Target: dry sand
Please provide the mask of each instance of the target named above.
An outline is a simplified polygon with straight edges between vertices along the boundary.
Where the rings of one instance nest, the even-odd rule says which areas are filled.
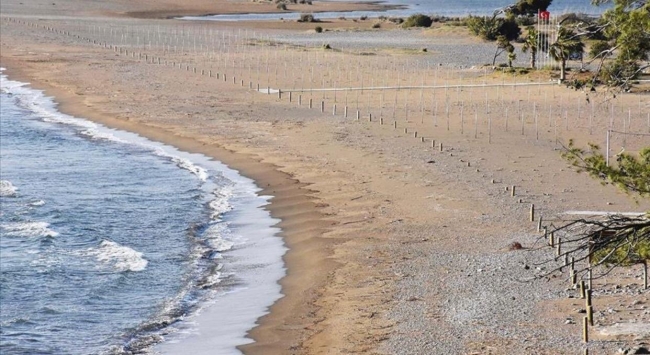
[[[531,202],[546,221],[557,221],[565,210],[641,211],[650,209],[648,203],[636,204],[616,189],[575,173],[560,157],[552,128],[544,126],[542,139],[496,129],[489,145],[484,127],[476,137],[470,118],[463,134],[455,111],[450,130],[413,118],[400,118],[398,129],[368,121],[366,115],[359,121],[307,108],[227,82],[162,65],[151,65],[76,38],[19,23],[2,21],[2,63],[11,78],[26,81],[55,97],[62,111],[125,130],[190,151],[210,155],[256,180],[265,193],[275,196],[269,208],[273,216],[278,217],[289,252],[284,258],[289,272],[281,282],[284,295],[250,334],[256,342],[241,349],[250,354],[388,353],[393,354],[556,354],[581,353],[580,325],[564,323],[576,306],[565,304],[576,291],[567,289],[566,275],[557,274],[535,282],[521,282],[535,274],[535,262],[553,254],[551,249],[534,250],[539,237],[535,223],[527,220]],[[129,13],[150,13],[141,17],[211,12],[201,0],[168,7],[165,2],[104,2],[100,5],[70,0],[56,3],[77,9],[72,13],[6,1],[1,15],[37,23],[32,14],[100,17],[104,24],[121,24]],[[611,353],[616,347],[648,340],[647,336],[635,340],[625,335],[589,344],[593,353]],[[638,273],[628,280],[640,312],[631,312],[625,319],[649,321],[641,306],[650,303],[647,291],[638,293]],[[566,97],[568,103],[584,101],[584,93],[549,86],[539,90],[534,97]],[[582,127],[563,133],[563,141],[572,136],[583,142],[595,139]],[[39,23],[74,30],[74,20],[52,17]],[[482,99],[482,94],[465,91],[454,93],[468,102]],[[513,90],[506,95],[514,102],[528,99],[525,90]],[[598,324],[606,325],[621,320],[609,318],[607,312],[597,315]],[[508,252],[507,245],[517,240],[528,250]],[[621,98],[620,107],[636,107],[636,97]],[[430,148],[431,137],[444,144],[444,152]],[[517,185],[517,197],[511,197],[506,187]],[[136,23],[161,25],[157,20],[141,19]],[[501,82],[502,78],[489,76],[480,80]],[[409,59],[420,54],[399,53]],[[242,11],[258,4],[245,3]],[[630,146],[649,142],[637,139]],[[375,72],[379,80],[388,73]],[[328,95],[328,113],[333,101]]]

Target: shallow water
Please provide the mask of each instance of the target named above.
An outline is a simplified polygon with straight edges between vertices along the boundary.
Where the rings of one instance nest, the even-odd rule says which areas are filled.
[[[373,11],[322,12],[314,15],[319,19],[338,18],[343,17],[352,19],[364,16],[371,18],[382,16],[403,17],[419,13],[446,16],[489,15],[514,3],[514,0],[463,0],[455,1],[433,0],[389,0],[384,2],[393,5],[399,5],[403,8],[379,12]],[[234,21],[249,20],[297,20],[301,14],[293,12],[283,12],[285,13],[247,14],[220,15],[197,17],[189,16],[182,19],[195,20]],[[561,14],[573,12],[594,15],[600,14],[606,8],[593,6],[589,0],[555,0],[548,10],[553,14]]]
[[[249,180],[221,164],[199,155],[184,153],[126,132],[116,131],[59,113],[52,101],[41,93],[3,76],[0,98],[0,254],[0,304],[0,346],[3,354],[78,354],[123,353],[140,350],[167,339],[180,341],[175,331],[181,329],[183,333],[210,332],[224,335],[228,340],[208,353],[237,353],[235,346],[249,341],[244,334],[272,302],[280,296],[277,281],[284,273],[281,257],[285,250],[272,225],[276,223],[262,208],[269,198],[256,195],[258,188]],[[188,323],[183,321],[198,311],[220,306],[215,301],[225,293],[234,293],[250,312],[232,319],[236,327],[207,321]],[[258,292],[252,295],[248,288],[253,279],[246,276],[252,262],[262,279],[254,279]],[[264,290],[264,297],[259,296],[259,288]]]

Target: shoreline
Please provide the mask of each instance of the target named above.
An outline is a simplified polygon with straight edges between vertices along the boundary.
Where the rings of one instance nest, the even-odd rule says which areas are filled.
[[[104,115],[84,107],[82,103],[76,102],[74,97],[52,86],[34,79],[5,57],[0,66],[6,68],[5,75],[12,80],[25,82],[34,89],[41,90],[55,102],[60,112],[101,124],[109,128],[122,130],[137,134],[145,138],[174,147],[185,152],[202,154],[218,161],[245,177],[252,179],[261,190],[258,194],[273,196],[264,208],[272,217],[281,220],[276,226],[287,250],[282,259],[287,274],[279,280],[281,297],[269,307],[268,313],[257,319],[255,327],[247,331],[247,336],[254,340],[253,343],[241,345],[237,348],[249,354],[268,354],[271,348],[281,351],[286,348],[287,337],[279,334],[281,326],[286,318],[291,316],[290,309],[294,309],[301,299],[300,294],[295,291],[298,285],[311,283],[319,279],[317,270],[330,270],[335,266],[326,260],[329,253],[325,250],[319,250],[310,246],[321,233],[317,230],[304,234],[299,226],[295,228],[290,225],[312,224],[321,225],[322,217],[306,184],[300,182],[274,165],[262,161],[244,153],[240,153],[212,144],[206,144],[189,137],[183,137],[160,128],[132,122],[128,122]],[[291,215],[291,206],[298,204],[306,211],[297,216]],[[317,255],[307,260],[299,255],[306,250]],[[296,269],[301,271],[297,276]]]
[[[540,237],[528,217],[528,203],[534,203],[547,222],[567,210],[593,210],[606,201],[619,210],[631,204],[622,194],[568,168],[558,154],[558,122],[543,113],[539,132],[537,121],[520,119],[522,130],[508,128],[508,111],[524,101],[524,113],[545,106],[548,97],[554,112],[571,111],[584,105],[584,94],[552,86],[537,86],[538,90],[456,91],[455,104],[474,101],[481,108],[483,94],[503,106],[488,105],[492,108],[479,127],[479,112],[475,109],[474,134],[471,138],[471,121],[463,121],[462,109],[447,116],[447,131],[443,122],[407,111],[395,118],[400,130],[376,120],[357,120],[305,108],[270,95],[261,95],[230,82],[209,79],[200,60],[190,62],[202,71],[193,76],[186,70],[173,70],[74,41],[70,47],[67,37],[9,24],[5,29],[16,36],[3,36],[3,54],[25,67],[24,74],[52,87],[83,110],[96,111],[99,116],[178,140],[187,139],[199,149],[212,150],[211,146],[221,147],[250,164],[250,159],[267,163],[290,176],[286,184],[302,184],[301,188],[279,185],[278,190],[290,189],[308,201],[303,203],[290,193],[271,203],[289,219],[282,226],[291,227],[302,252],[294,255],[301,263],[290,283],[295,300],[271,309],[271,314],[258,322],[268,327],[249,331],[250,335],[265,342],[239,347],[247,353],[273,354],[334,352],[347,353],[451,353],[480,352],[489,347],[509,353],[523,349],[540,349],[555,353],[578,352],[580,331],[564,322],[571,311],[547,314],[540,312],[540,305],[557,303],[568,296],[559,281],[521,285],[517,281],[529,253],[505,251],[508,242],[517,241],[529,248]],[[570,118],[559,137],[595,141],[609,116],[594,119],[595,136],[584,133],[593,120]],[[331,66],[352,59],[367,69],[374,60],[329,54],[319,57]],[[620,95],[616,103],[617,108],[640,108],[642,98]],[[446,52],[469,50],[470,37],[460,34]],[[503,80],[499,75],[464,71],[494,83]],[[449,84],[457,83],[454,70],[443,70]],[[383,44],[388,47],[402,42],[402,32]],[[447,46],[449,39],[431,35],[431,42]],[[369,70],[378,78],[391,78],[390,71],[375,71]],[[517,185],[518,196],[513,198],[507,188]],[[351,45],[362,36],[345,36]],[[303,269],[319,279],[304,278]],[[415,101],[404,94],[404,106]],[[457,55],[450,61],[470,60]],[[231,79],[237,72],[226,72]]]

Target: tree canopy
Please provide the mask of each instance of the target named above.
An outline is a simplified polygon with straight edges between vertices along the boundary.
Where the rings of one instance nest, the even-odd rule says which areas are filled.
[[[581,33],[592,36],[596,33],[601,40],[595,44],[590,52],[592,57],[599,62],[598,69],[594,77],[594,81],[598,80],[608,85],[628,87],[631,81],[637,78],[642,71],[650,66],[647,62],[650,55],[650,3],[646,0],[594,0],[593,3],[597,5],[608,3],[614,4],[612,8],[606,11],[596,25],[589,28],[583,28]]]
[[[536,15],[540,11],[546,11],[552,2],[552,0],[519,0],[518,2],[510,6],[506,11],[516,16],[532,16]]]
[[[616,158],[617,164],[608,166],[606,157],[600,151],[598,146],[591,143],[588,149],[577,148],[571,140],[568,147],[562,154],[564,158],[581,172],[583,171],[594,177],[601,179],[603,182],[614,184],[626,192],[637,194],[641,197],[650,197],[650,146],[641,150],[638,157],[625,152],[618,154]]]
[[[610,266],[626,265],[650,261],[650,210],[644,215],[622,215],[616,214],[598,218],[574,220],[558,227],[552,227],[548,232],[562,236],[562,247],[567,258],[571,258],[576,262],[584,260],[590,262],[576,272],[583,272],[595,266],[602,265]],[[641,150],[637,156],[624,152],[617,155],[614,165],[608,165],[606,157],[601,153],[597,145],[592,144],[586,149],[577,148],[571,140],[561,155],[580,172],[586,172],[593,177],[599,179],[605,184],[614,184],[624,191],[637,197],[650,198],[650,146]]]

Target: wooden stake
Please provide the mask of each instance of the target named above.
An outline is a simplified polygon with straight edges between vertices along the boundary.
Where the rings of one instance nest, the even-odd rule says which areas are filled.
[[[530,220],[531,222],[535,220],[535,209],[534,204],[531,204],[530,207]]]
[[[643,289],[646,290],[648,289],[648,263],[649,262],[645,261],[643,263]]]

